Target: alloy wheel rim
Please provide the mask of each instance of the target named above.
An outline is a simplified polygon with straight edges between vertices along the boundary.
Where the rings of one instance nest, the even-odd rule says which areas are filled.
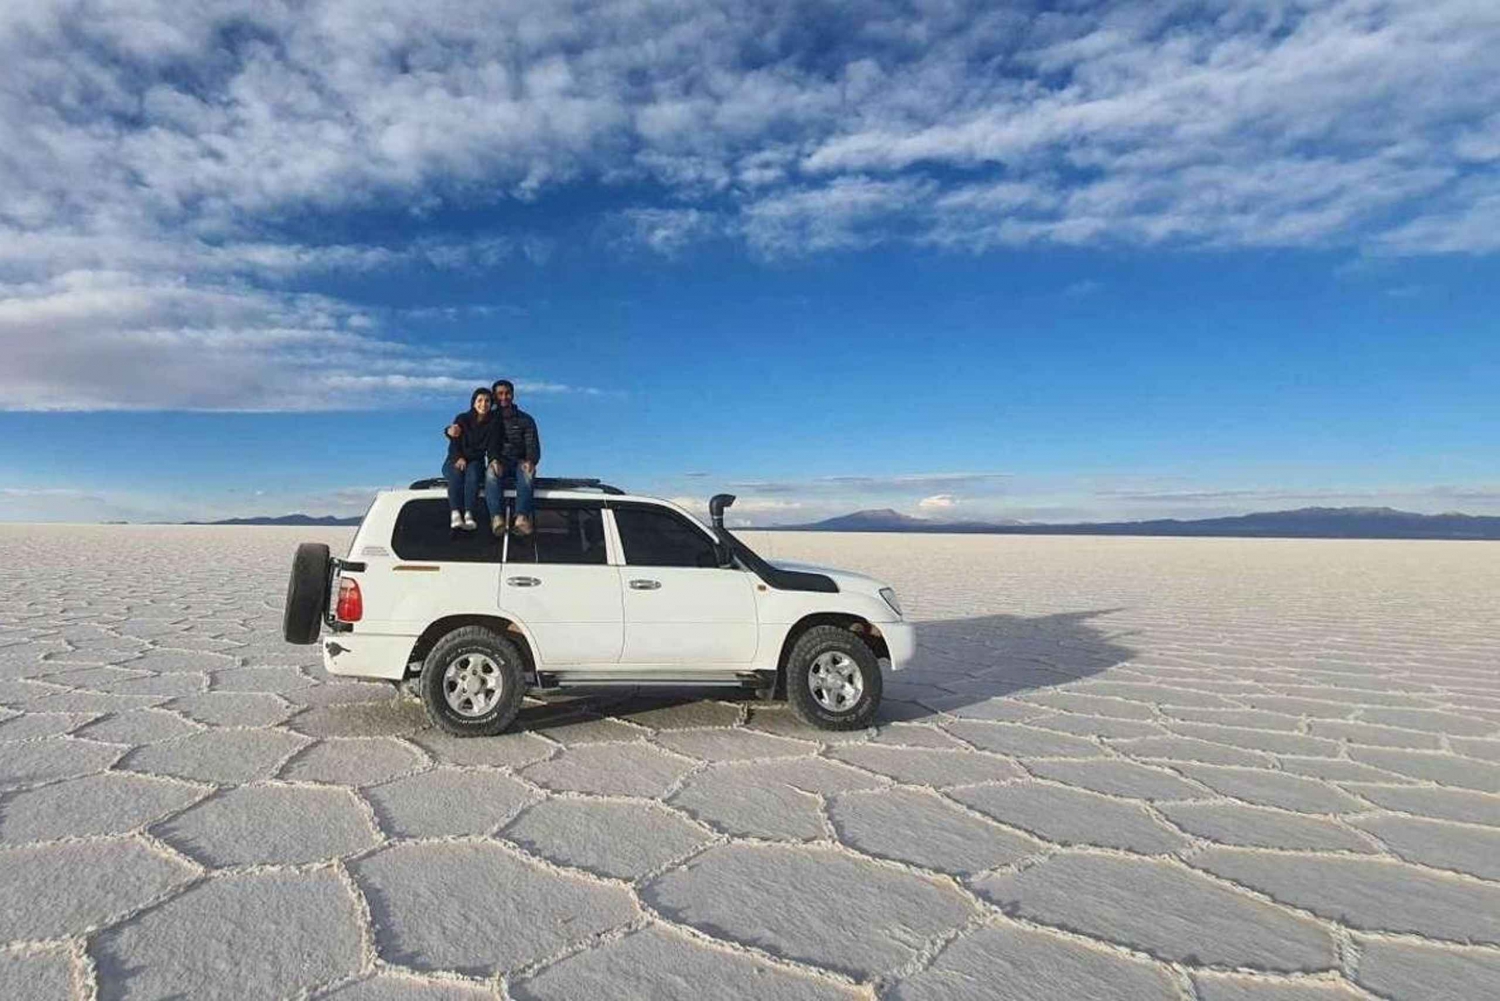
[[[827,651],[814,659],[808,671],[807,682],[810,693],[821,707],[832,712],[845,712],[851,710],[861,700],[864,689],[864,679],[858,665],[850,656],[838,651]]]
[[[499,666],[495,660],[481,652],[462,655],[450,663],[444,673],[443,688],[446,702],[454,712],[465,718],[477,718],[489,713],[500,700],[504,685]]]

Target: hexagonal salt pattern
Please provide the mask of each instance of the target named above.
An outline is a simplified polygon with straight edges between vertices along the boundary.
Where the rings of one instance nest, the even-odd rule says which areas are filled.
[[[278,995],[368,1001],[413,998],[952,998],[1246,1001],[1486,998],[1500,985],[1500,637],[1482,614],[1500,591],[1500,563],[1486,544],[792,535],[749,539],[779,556],[844,566],[893,581],[918,627],[916,662],[888,678],[878,727],[835,735],[803,725],[786,706],[709,694],[615,691],[527,701],[513,734],[467,741],[431,729],[419,704],[388,684],[327,677],[315,647],[289,647],[278,638],[286,572],[295,543],[321,537],[341,552],[349,533],[262,528],[0,527],[0,997],[89,999]]]

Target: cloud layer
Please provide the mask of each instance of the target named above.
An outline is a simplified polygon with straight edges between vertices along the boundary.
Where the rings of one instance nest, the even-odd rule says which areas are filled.
[[[351,387],[389,386],[416,394],[473,378],[441,353],[400,342],[387,318],[304,293],[320,275],[417,267],[496,269],[548,258],[555,235],[514,231],[455,241],[436,233],[402,246],[327,245],[310,236],[322,216],[405,211],[417,233],[439,210],[554,198],[581,185],[603,193],[595,225],[608,244],[674,254],[703,239],[733,240],[760,256],[802,255],[895,242],[965,251],[1020,245],[1345,248],[1379,255],[1500,252],[1500,7],[1490,0],[1216,0],[1042,4],[579,1],[573,4],[337,2],[19,2],[0,9],[0,353],[0,408],[143,407],[297,408],[359,405]]]

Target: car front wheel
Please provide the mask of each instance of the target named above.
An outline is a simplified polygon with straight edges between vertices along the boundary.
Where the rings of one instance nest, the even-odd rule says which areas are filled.
[[[436,726],[449,733],[461,736],[488,736],[502,733],[514,719],[520,708],[525,688],[521,654],[509,639],[484,626],[468,626],[453,631],[437,642],[424,661],[419,683],[422,701],[429,717]]]
[[[882,677],[876,655],[858,634],[836,626],[815,626],[799,637],[791,652],[787,666],[787,696],[797,714],[808,723],[826,730],[852,730],[872,725],[882,694]]]

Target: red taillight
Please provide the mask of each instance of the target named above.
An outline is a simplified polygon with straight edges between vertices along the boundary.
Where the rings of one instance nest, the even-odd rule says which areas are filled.
[[[361,591],[356,580],[346,577],[340,578],[338,596],[335,613],[336,619],[346,622],[356,622],[360,620],[363,612]]]

